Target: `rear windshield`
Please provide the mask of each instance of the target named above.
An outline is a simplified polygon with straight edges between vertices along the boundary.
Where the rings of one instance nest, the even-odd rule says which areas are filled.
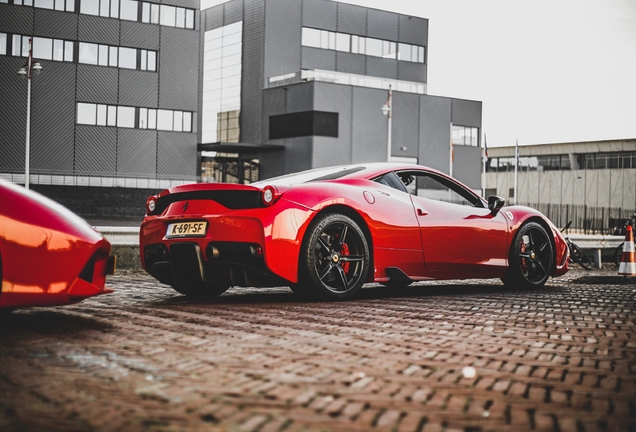
[[[340,166],[335,167],[321,168],[295,173],[285,175],[268,179],[253,183],[256,186],[263,186],[272,184],[289,185],[309,182],[339,179],[353,173],[367,169],[363,166],[349,167],[351,166]]]

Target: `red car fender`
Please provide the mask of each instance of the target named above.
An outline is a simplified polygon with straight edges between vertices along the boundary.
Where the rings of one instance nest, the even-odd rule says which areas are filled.
[[[3,207],[0,217],[0,257],[2,268],[2,282],[0,298],[0,307],[10,307],[69,304],[93,295],[112,292],[104,287],[110,251],[110,243],[81,219],[62,206],[40,195],[11,184],[3,183],[1,196]],[[92,283],[81,280],[79,276],[85,269],[88,273],[84,276],[91,279]],[[94,257],[92,267],[86,269],[87,263]]]
[[[503,207],[501,210],[507,218],[509,222],[510,231],[508,248],[510,248],[518,230],[524,223],[532,219],[542,222],[544,226],[547,226],[555,242],[555,270],[551,276],[557,276],[565,274],[568,270],[568,261],[569,253],[566,241],[561,233],[556,226],[540,212],[532,208],[521,206]]]

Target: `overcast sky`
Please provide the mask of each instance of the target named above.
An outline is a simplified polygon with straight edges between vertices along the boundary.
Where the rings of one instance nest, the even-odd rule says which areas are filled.
[[[347,0],[343,2],[417,16],[429,19],[428,94],[478,100],[483,102],[483,127],[489,147],[519,144],[534,144],[636,138],[636,0]],[[202,9],[225,1],[221,0],[201,0]]]

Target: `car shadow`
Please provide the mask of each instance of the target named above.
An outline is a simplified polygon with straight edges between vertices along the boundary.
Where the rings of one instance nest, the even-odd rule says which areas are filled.
[[[111,327],[107,324],[87,317],[73,315],[61,310],[54,308],[33,308],[29,309],[18,309],[12,312],[6,310],[0,311],[0,340],[5,336],[26,335],[31,334],[40,337],[45,336],[49,334],[53,335],[68,331],[76,332],[89,331],[93,330],[102,331]]]
[[[449,283],[445,281],[441,283],[427,282],[422,285],[417,283],[407,287],[387,287],[377,284],[367,284],[354,298],[340,303],[355,303],[363,301],[392,299],[397,298],[420,298],[446,296],[483,295],[501,294],[519,295],[550,291],[557,291],[563,289],[560,287],[547,285],[539,290],[517,290],[506,287],[500,283],[494,282],[490,284],[475,284]],[[267,288],[248,288],[234,287],[219,297],[213,298],[191,298],[179,294],[150,303],[154,306],[170,305],[197,306],[224,304],[271,304],[292,303],[301,304],[324,303],[330,301],[305,299],[298,296],[287,287]]]

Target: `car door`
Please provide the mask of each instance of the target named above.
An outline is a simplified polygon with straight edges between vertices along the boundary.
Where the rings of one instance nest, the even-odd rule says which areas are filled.
[[[423,248],[426,268],[430,270],[445,270],[473,272],[478,271],[499,270],[506,267],[508,255],[507,246],[508,224],[504,215],[499,212],[491,212],[480,198],[472,192],[448,177],[433,172],[412,170],[396,173],[407,184],[418,220]]]

